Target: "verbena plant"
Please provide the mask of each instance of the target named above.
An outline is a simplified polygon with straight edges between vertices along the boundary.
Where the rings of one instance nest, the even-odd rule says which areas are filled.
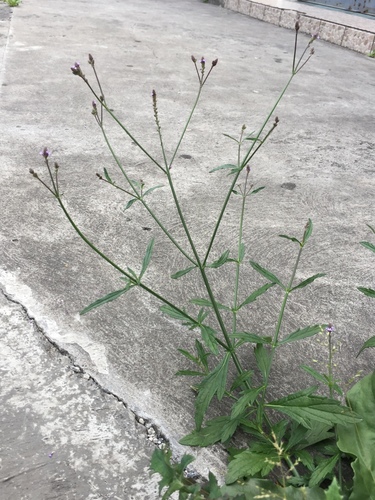
[[[251,268],[266,280],[263,285],[241,299],[239,291],[241,273],[245,265],[244,220],[246,205],[263,187],[254,189],[249,180],[251,160],[276,128],[279,121],[274,112],[289,86],[314,53],[312,46],[318,35],[313,35],[299,57],[297,48],[299,25],[297,21],[292,66],[290,77],[257,133],[247,134],[243,125],[238,137],[226,136],[237,145],[236,162],[215,167],[211,172],[226,173],[230,179],[228,189],[205,253],[199,254],[177,195],[171,169],[208,79],[218,62],[216,58],[209,66],[203,57],[199,60],[191,56],[198,82],[197,96],[172,156],[168,158],[161,130],[156,91],[152,91],[152,103],[161,151],[161,161],[152,155],[117,117],[108,104],[97,73],[94,59],[90,54],[88,62],[94,73],[94,84],[89,81],[79,64],[75,63],[71,69],[87,86],[93,95],[92,113],[122,177],[122,183],[115,182],[106,168],[98,177],[107,185],[124,193],[128,198],[126,209],[141,204],[175,248],[187,261],[187,267],[175,272],[170,279],[177,280],[194,271],[203,283],[206,294],[200,298],[186,298],[186,308],[182,309],[142,280],[152,259],[154,239],[149,242],[139,272],[119,265],[102,252],[84,234],[69,214],[60,190],[58,164],[51,165],[50,152],[46,147],[41,151],[50,177],[45,182],[34,170],[30,171],[51,193],[78,234],[97,254],[119,272],[124,286],[89,305],[80,314],[85,314],[97,307],[116,299],[137,287],[160,300],[163,313],[183,323],[187,328],[198,332],[193,353],[179,348],[180,353],[191,363],[191,369],[181,370],[178,375],[196,377],[195,429],[179,442],[191,446],[207,446],[220,442],[227,448],[230,460],[224,486],[219,486],[216,478],[210,473],[207,484],[196,483],[186,476],[185,468],[194,459],[187,454],[178,464],[171,463],[171,451],[156,449],[152,459],[151,469],[161,474],[160,488],[165,499],[178,490],[180,499],[217,498],[329,498],[374,499],[374,471],[374,463],[361,442],[362,438],[375,440],[366,404],[371,404],[374,411],[374,374],[366,377],[347,394],[347,405],[342,404],[344,394],[333,374],[333,324],[318,324],[301,328],[287,335],[280,335],[289,298],[295,291],[306,287],[324,275],[320,272],[297,284],[295,278],[302,253],[312,234],[313,224],[309,219],[299,237],[279,235],[295,245],[296,255],[289,281],[285,284],[273,273],[254,261],[249,261]],[[149,197],[160,185],[145,189],[144,181],[135,181],[121,162],[107,135],[106,118],[112,119],[165,177],[188,243],[188,250],[178,242],[148,202]],[[273,400],[269,394],[269,383],[276,352],[285,345],[320,334],[326,333],[328,340],[328,373],[321,373],[308,366],[301,366],[318,384]],[[239,315],[272,287],[279,288],[282,298],[274,332],[269,336],[238,329]],[[241,200],[238,218],[238,239],[235,251],[227,250],[218,259],[212,259],[211,254],[230,199],[236,194]],[[224,303],[217,301],[207,269],[214,270],[223,267],[228,276],[234,276],[233,295]],[[225,401],[223,416],[207,419],[207,412],[213,400]],[[343,453],[354,457],[354,479],[342,470]],[[239,347],[254,352],[254,366],[249,366],[239,354]],[[239,432],[245,447],[238,449],[230,446],[232,437]],[[315,395],[321,385],[326,386],[327,396]],[[369,288],[360,290],[367,295],[373,296],[375,292]],[[374,337],[361,348],[374,346]],[[373,251],[375,247],[369,243],[362,243]]]

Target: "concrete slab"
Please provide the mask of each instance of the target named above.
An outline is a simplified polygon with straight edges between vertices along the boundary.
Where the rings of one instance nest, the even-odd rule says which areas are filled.
[[[221,134],[237,135],[244,122],[250,131],[259,127],[290,74],[294,37],[290,31],[194,0],[140,0],[131,3],[112,0],[31,0],[14,9],[1,86],[2,180],[1,184],[0,287],[13,300],[21,304],[48,339],[70,354],[74,363],[106,390],[126,403],[131,412],[148,420],[169,440],[177,456],[184,451],[177,441],[193,428],[194,399],[187,380],[174,377],[175,371],[189,367],[176,350],[192,348],[196,334],[160,314],[158,301],[137,290],[81,319],[77,313],[92,301],[120,287],[119,275],[100,260],[79,240],[52,199],[28,173],[30,167],[41,173],[43,168],[39,150],[48,145],[61,168],[61,184],[67,206],[84,233],[121,265],[139,269],[148,240],[155,236],[154,257],[145,281],[178,305],[190,307],[186,299],[203,295],[202,285],[190,274],[176,282],[165,277],[186,266],[144,211],[135,205],[124,213],[127,198],[99,183],[94,174],[106,167],[114,177],[119,178],[91,114],[91,98],[79,78],[72,76],[69,67],[78,59],[91,81],[86,53],[94,54],[110,106],[154,156],[161,157],[153,122],[151,90],[156,88],[167,153],[170,157],[196,94],[196,76],[189,55],[220,58],[172,171],[179,195],[200,254],[209,240],[229,180],[224,174],[207,174],[213,167],[236,160],[236,149]],[[247,261],[251,258],[288,280],[295,256],[295,248],[276,236],[285,233],[299,236],[309,216],[315,223],[314,235],[297,276],[301,280],[320,271],[328,274],[312,288],[295,296],[288,310],[282,334],[309,324],[333,321],[338,334],[337,376],[347,382],[358,370],[371,371],[374,354],[366,351],[357,361],[354,356],[365,339],[373,334],[373,303],[357,291],[355,287],[374,285],[373,258],[357,242],[369,237],[364,223],[374,224],[373,200],[375,172],[373,59],[321,41],[316,47],[316,55],[296,79],[277,111],[281,123],[271,140],[252,163],[252,183],[268,188],[258,195],[246,215]],[[297,367],[315,360],[324,366],[327,358],[321,341],[308,340],[281,353],[273,377],[275,396],[310,382]],[[108,122],[108,132],[131,176],[142,179],[150,186],[164,182],[160,173]],[[264,334],[273,330],[281,298],[274,289],[240,318],[240,326]],[[175,237],[187,248],[182,228],[166,188],[155,192],[150,202]],[[233,198],[211,257],[235,247],[239,205]],[[223,473],[226,455],[218,448],[207,450],[195,450],[198,471]],[[209,277],[220,301],[231,300],[232,269],[224,268]],[[241,281],[241,296],[249,293],[263,282],[246,266]],[[252,350],[242,353],[252,367]],[[301,44],[310,38],[301,34]]]

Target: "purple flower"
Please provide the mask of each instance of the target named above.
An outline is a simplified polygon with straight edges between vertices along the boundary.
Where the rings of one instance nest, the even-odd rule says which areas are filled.
[[[335,331],[335,328],[333,324],[329,323],[327,327],[326,326],[326,331],[327,333],[331,333]]]
[[[49,455],[49,458],[52,458],[54,454],[54,452],[50,452],[52,453],[49,453],[48,457]]]
[[[83,74],[80,65],[78,62],[75,62],[73,66],[71,66],[71,70],[74,75],[81,76],[82,78]]]
[[[204,66],[206,62],[204,57],[202,55],[202,57],[200,61],[201,65]]]
[[[46,159],[48,159],[50,155],[51,157],[52,152],[51,151],[46,148],[48,147],[44,147],[43,150],[41,150],[39,154],[43,156]]]

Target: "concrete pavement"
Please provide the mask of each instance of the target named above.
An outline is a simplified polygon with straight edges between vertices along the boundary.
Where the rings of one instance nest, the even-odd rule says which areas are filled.
[[[220,58],[172,171],[183,209],[193,224],[193,237],[201,254],[208,240],[229,178],[222,174],[207,174],[214,166],[235,161],[237,151],[221,134],[237,135],[244,122],[250,131],[258,128],[289,76],[294,41],[292,32],[197,0],[138,0],[134,2],[91,0],[26,0],[1,27],[6,42],[1,75],[2,180],[1,184],[0,279],[4,312],[1,329],[3,378],[0,391],[7,404],[2,424],[6,431],[15,414],[33,416],[34,440],[21,438],[31,434],[25,425],[19,437],[14,432],[3,450],[0,487],[10,499],[71,498],[156,498],[155,481],[146,484],[146,464],[151,453],[146,431],[135,424],[141,417],[170,443],[177,457],[185,451],[177,441],[193,428],[194,399],[189,380],[173,377],[177,370],[190,368],[176,349],[191,349],[196,335],[159,312],[160,303],[137,290],[81,318],[77,313],[92,301],[120,287],[119,276],[80,242],[54,201],[28,173],[28,169],[44,172],[39,152],[45,145],[53,151],[52,159],[58,162],[65,201],[75,220],[95,242],[121,265],[139,269],[147,243],[155,236],[155,251],[146,282],[182,307],[190,297],[201,297],[204,291],[191,274],[176,282],[164,278],[186,265],[143,211],[136,205],[124,213],[127,198],[99,183],[94,174],[106,168],[115,176],[115,168],[91,114],[91,98],[82,82],[71,74],[70,66],[78,60],[91,81],[87,53],[94,55],[109,104],[137,138],[160,159],[152,112],[151,89],[156,89],[167,152],[170,156],[196,93],[196,76],[189,56]],[[267,187],[246,213],[247,256],[288,280],[296,249],[276,236],[282,234],[300,235],[309,216],[315,222],[314,234],[297,277],[301,280],[321,271],[328,274],[315,285],[295,296],[288,309],[283,332],[319,322],[334,322],[338,335],[337,376],[346,381],[359,371],[369,372],[373,366],[373,353],[369,350],[355,360],[359,347],[373,332],[373,303],[355,288],[374,285],[373,256],[357,243],[370,237],[364,223],[374,224],[373,196],[375,184],[374,101],[374,60],[346,49],[321,42],[316,45],[316,54],[296,79],[277,111],[281,125],[252,165],[252,183]],[[82,410],[88,422],[96,413],[95,406],[103,405],[103,439],[111,452],[96,465],[106,471],[91,484],[86,479],[96,455],[102,455],[104,448],[96,446],[97,429],[93,427],[83,441],[58,424],[53,443],[42,442],[45,413],[38,411],[57,381],[76,406],[62,406],[67,429],[72,427],[71,414],[80,413],[69,383],[88,405]],[[327,357],[321,343],[311,339],[283,351],[274,373],[275,395],[312,382],[297,368],[314,360],[324,365]],[[120,157],[134,178],[142,178],[149,186],[165,183],[160,174],[115,127],[108,129]],[[281,299],[273,290],[239,321],[242,327],[262,334],[272,331]],[[183,232],[166,189],[156,191],[151,202],[178,241],[184,242]],[[24,405],[8,396],[17,389],[20,365],[27,354],[43,368],[39,384],[21,385]],[[229,207],[213,256],[235,245],[238,209],[235,198]],[[194,450],[197,469],[204,475],[209,468],[220,475],[225,469],[225,453],[218,447],[208,450]],[[211,276],[220,301],[227,300],[228,269]],[[46,463],[31,473],[47,480],[43,496],[31,489],[24,470]],[[63,463],[68,490],[50,493],[50,480]],[[262,283],[249,267],[243,273],[241,295],[249,293]],[[60,465],[48,457],[60,442],[65,445]],[[60,351],[47,356],[45,338]],[[81,472],[81,454],[87,455],[87,469]],[[22,453],[15,459],[14,453],[22,439]],[[16,328],[27,342],[18,342]],[[35,323],[38,335],[31,331],[30,320]],[[251,351],[242,354],[251,363]],[[115,408],[119,419],[110,420]],[[119,412],[118,399],[126,404]],[[129,467],[128,455],[136,457]],[[301,44],[310,38],[301,34]]]

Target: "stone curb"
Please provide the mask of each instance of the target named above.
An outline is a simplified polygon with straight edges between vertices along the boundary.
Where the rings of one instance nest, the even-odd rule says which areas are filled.
[[[343,24],[330,22],[295,10],[284,9],[270,6],[248,0],[209,0],[209,2],[219,5],[227,9],[235,11],[253,18],[257,19],[282,27],[290,29],[294,29],[296,20],[299,19],[301,26],[300,31],[307,34],[318,33],[321,39],[329,42],[367,55],[375,49],[375,32],[368,31],[347,26]]]

